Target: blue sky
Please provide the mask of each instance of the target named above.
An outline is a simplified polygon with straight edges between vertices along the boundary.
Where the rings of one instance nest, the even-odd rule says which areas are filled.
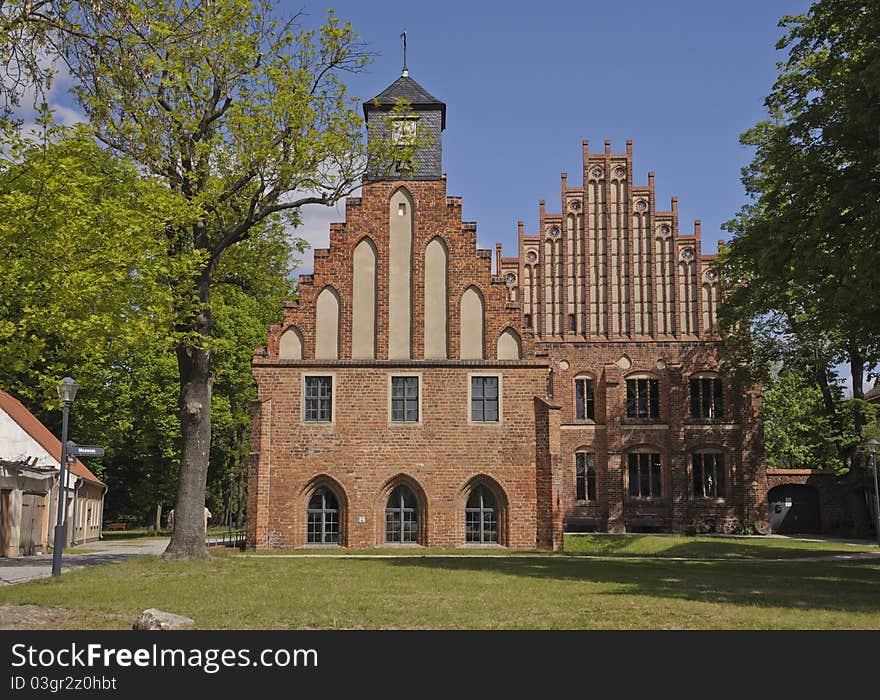
[[[681,230],[690,233],[694,218],[702,219],[704,251],[714,252],[717,239],[727,237],[719,225],[732,217],[745,200],[739,169],[750,160],[750,150],[738,144],[739,134],[765,116],[763,100],[775,80],[780,16],[805,12],[810,0],[664,1],[523,3],[519,2],[361,2],[346,0],[331,5],[340,18],[348,21],[378,56],[365,73],[350,77],[352,94],[368,100],[400,76],[402,57],[400,31],[408,33],[408,65],[411,76],[447,105],[447,128],[443,135],[444,162],[449,194],[463,197],[464,220],[477,221],[480,246],[504,245],[505,255],[515,255],[516,221],[525,220],[527,233],[536,232],[539,199],[547,199],[549,212],[558,209],[560,172],[569,172],[569,184],[580,184],[581,141],[589,138],[592,151],[600,151],[608,137],[615,152],[624,151],[626,138],[633,139],[635,183],[646,184],[648,170],[655,171],[659,205],[678,195]],[[342,207],[305,212],[305,225],[298,233],[318,247],[327,245],[327,223],[344,218]],[[326,13],[327,4],[299,0],[282,4],[283,11],[305,10],[308,24],[318,23]],[[311,270],[310,255],[302,267]]]
[[[280,10],[290,13],[303,9],[307,26],[321,23],[329,6],[359,34],[377,56],[366,71],[348,80],[352,94],[363,100],[373,97],[399,77],[402,65],[401,31],[407,30],[409,75],[447,105],[447,127],[443,135],[443,164],[449,194],[463,197],[463,219],[477,222],[478,244],[487,249],[501,241],[506,256],[516,255],[516,221],[524,220],[527,234],[537,233],[538,201],[545,198],[550,213],[558,210],[560,173],[567,172],[569,185],[580,185],[581,142],[588,138],[592,152],[601,151],[609,138],[614,152],[624,152],[626,139],[633,139],[635,184],[647,184],[647,171],[654,170],[659,207],[678,195],[681,232],[691,233],[694,219],[702,219],[703,252],[715,252],[718,240],[730,237],[721,227],[746,201],[739,170],[751,160],[752,150],[739,144],[739,135],[767,116],[763,103],[777,76],[777,65],[786,55],[774,47],[784,32],[777,25],[782,16],[806,13],[811,0],[663,0],[522,2],[448,1],[442,3],[341,0],[330,5],[309,0],[282,0]],[[344,206],[305,209],[303,225],[296,233],[316,247],[328,246],[330,221],[344,221]],[[837,368],[850,396],[852,387],[847,366]],[[312,271],[311,254],[306,254],[301,271]]]

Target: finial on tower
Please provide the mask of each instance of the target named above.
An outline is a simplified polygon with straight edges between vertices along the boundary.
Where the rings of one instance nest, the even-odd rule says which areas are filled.
[[[408,71],[406,59],[407,45],[407,34],[405,30],[401,33],[401,37],[403,41],[403,62],[402,77],[408,77]]]

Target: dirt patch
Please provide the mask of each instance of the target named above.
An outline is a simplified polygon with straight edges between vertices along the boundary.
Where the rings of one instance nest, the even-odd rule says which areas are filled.
[[[7,630],[46,629],[56,629],[58,624],[70,619],[76,614],[69,609],[44,607],[33,605],[17,605],[8,604],[0,606],[0,629]]]
[[[31,630],[44,629],[48,630],[69,629],[131,629],[131,622],[126,616],[78,610],[30,605],[0,604],[0,630]]]

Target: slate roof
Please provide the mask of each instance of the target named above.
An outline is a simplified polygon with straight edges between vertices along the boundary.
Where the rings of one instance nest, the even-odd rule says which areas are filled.
[[[61,441],[46,428],[24,405],[11,395],[0,389],[0,410],[4,411],[32,438],[41,446],[60,464],[61,458]],[[106,485],[88,469],[78,458],[71,466],[71,472],[88,481],[102,485]]]
[[[388,107],[395,105],[399,99],[407,100],[415,109],[439,108],[441,112],[441,129],[445,129],[445,123],[446,105],[428,92],[418,83],[407,75],[399,78],[378,95],[363,103],[364,115],[366,120],[368,110],[378,105]]]

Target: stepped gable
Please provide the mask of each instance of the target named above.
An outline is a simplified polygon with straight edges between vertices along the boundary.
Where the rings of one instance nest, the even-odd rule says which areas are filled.
[[[361,197],[349,197],[346,201],[346,221],[330,224],[330,247],[314,250],[314,274],[300,276],[297,300],[285,303],[282,323],[270,326],[266,348],[258,349],[254,359],[257,363],[278,359],[281,334],[292,328],[302,336],[302,360],[316,359],[315,322],[317,297],[326,288],[334,289],[339,300],[339,360],[353,360],[352,341],[353,260],[355,249],[366,238],[372,242],[376,255],[376,345],[374,358],[359,359],[389,359],[389,320],[388,297],[389,269],[389,201],[396,192],[405,190],[413,200],[411,360],[425,360],[424,339],[425,266],[423,253],[432,239],[441,238],[448,252],[448,359],[460,358],[460,299],[467,288],[476,286],[485,302],[483,358],[490,359],[496,357],[496,340],[509,327],[520,333],[522,310],[519,302],[510,298],[503,277],[492,274],[492,251],[477,248],[476,223],[463,221],[461,197],[446,196],[446,183],[444,178],[436,181],[382,181],[365,183]],[[530,344],[523,343],[521,356],[525,358],[534,356]]]
[[[507,279],[515,279],[523,307],[523,326],[541,340],[563,341],[599,341],[609,339],[654,340],[718,340],[717,313],[720,290],[711,263],[715,256],[701,253],[701,220],[695,220],[692,234],[680,232],[677,199],[673,196],[669,210],[661,210],[656,203],[654,173],[649,171],[647,185],[633,185],[632,141],[627,141],[626,153],[611,153],[611,142],[606,139],[603,153],[590,153],[588,140],[582,143],[583,185],[569,187],[566,173],[561,173],[561,197],[559,213],[552,212],[540,200],[538,233],[526,234],[523,222],[518,223],[518,258],[499,258],[499,270]]]

